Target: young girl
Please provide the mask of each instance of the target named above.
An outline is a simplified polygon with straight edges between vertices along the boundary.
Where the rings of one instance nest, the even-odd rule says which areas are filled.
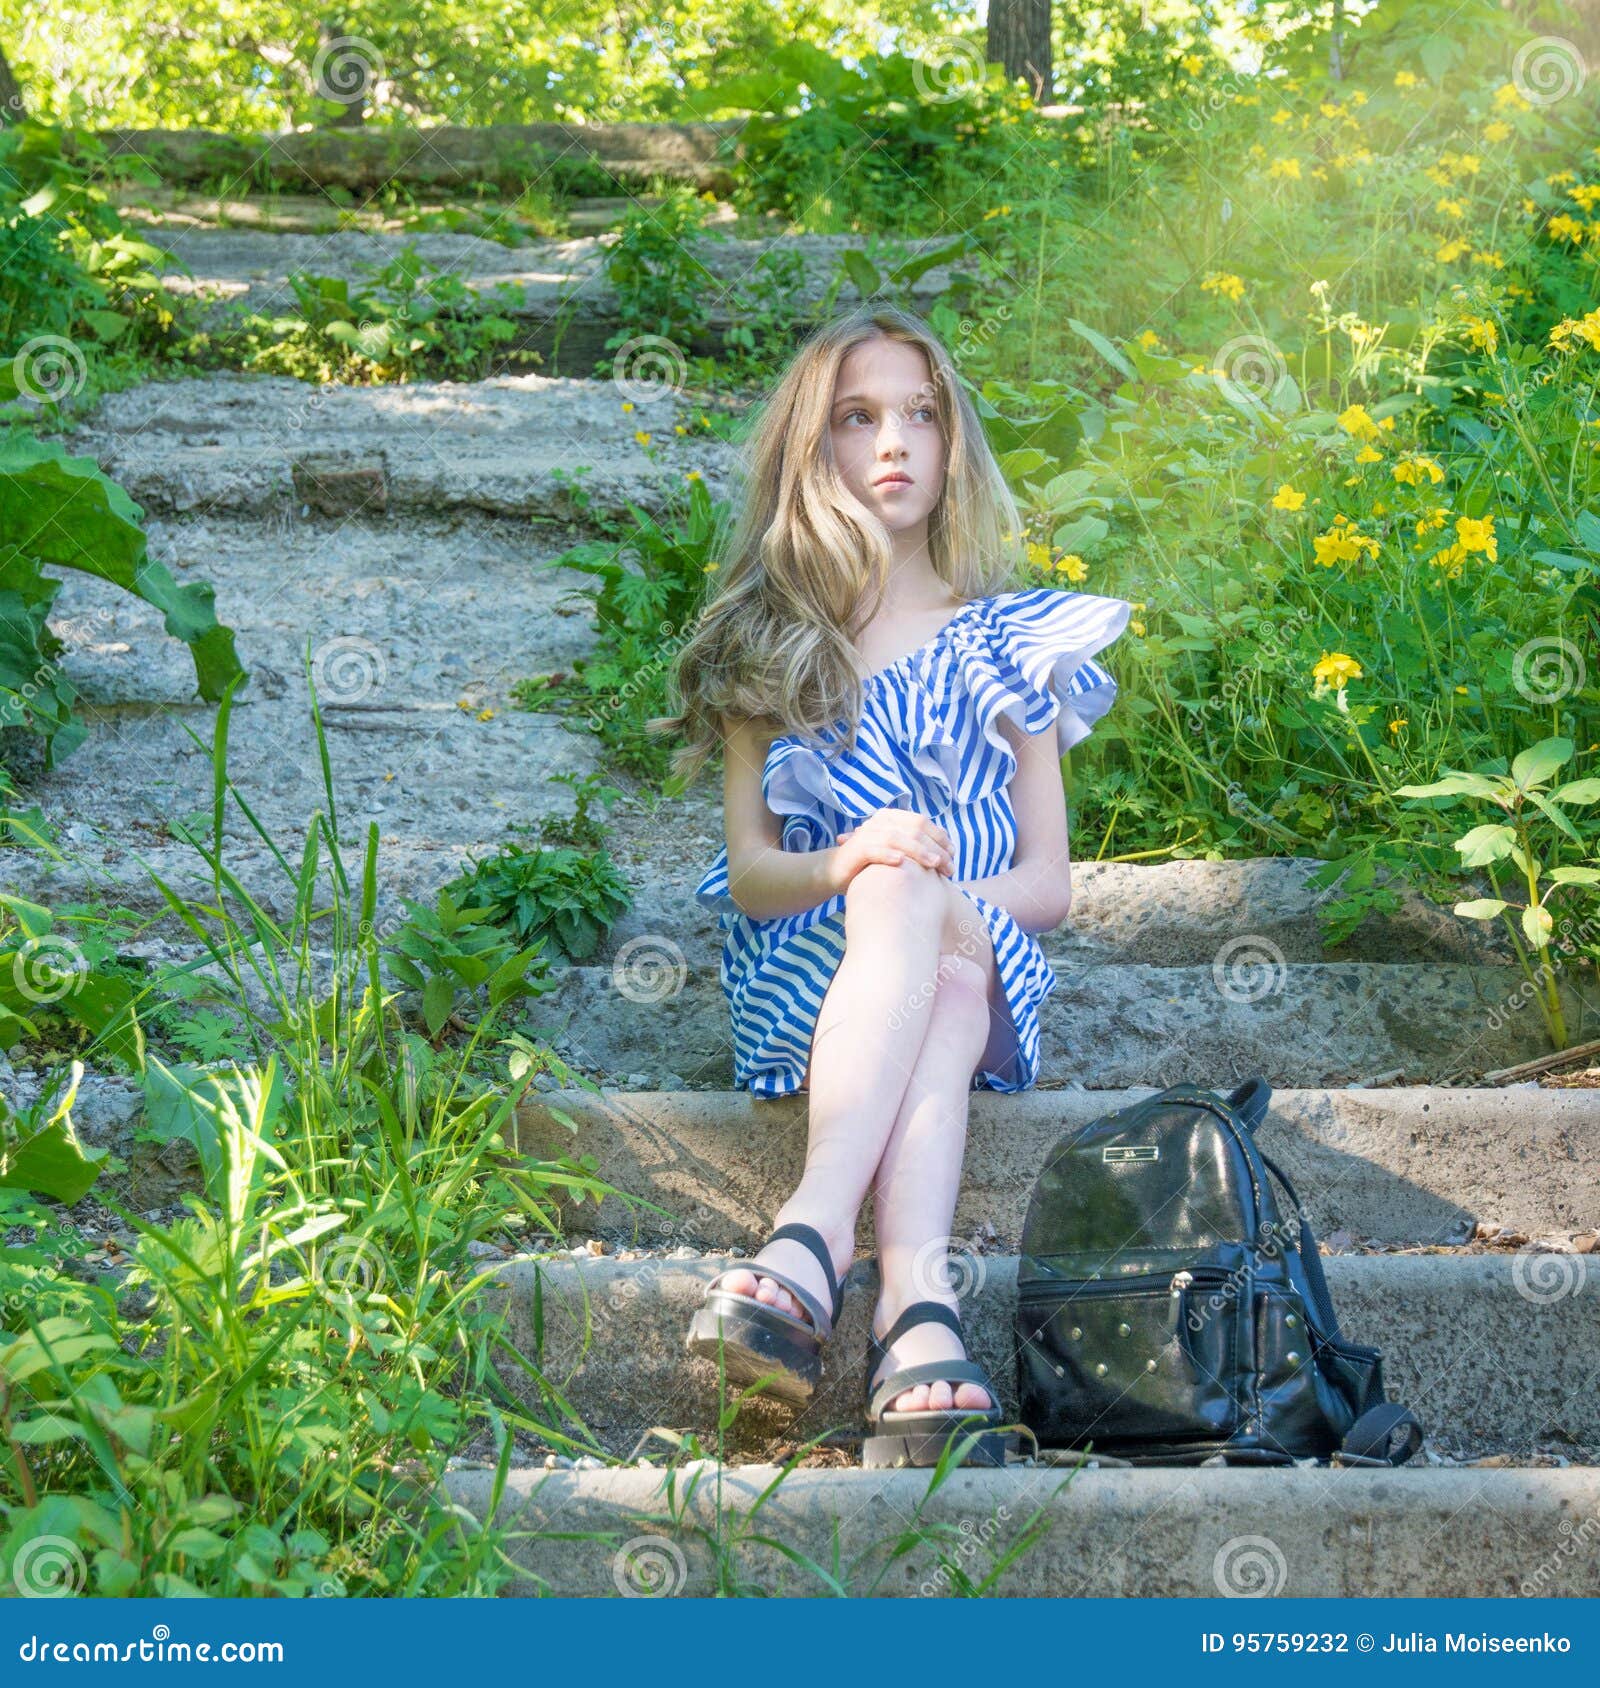
[[[881,1287],[869,1350],[865,1464],[932,1463],[963,1423],[968,1461],[1003,1460],[997,1391],[966,1353],[946,1266],[972,1085],[1013,1093],[1034,1085],[1039,1071],[1039,1006],[1056,982],[1035,935],[1056,928],[1070,909],[1070,866],[1060,759],[1111,707],[1116,683],[1091,657],[1123,632],[1132,606],[1118,599],[1047,588],[1005,589],[1022,557],[1020,517],[946,350],[918,317],[870,307],[821,327],[795,355],[753,428],[740,513],[719,553],[718,589],[674,664],[680,712],[657,723],[686,737],[673,768],[690,779],[718,744],[723,749],[726,845],[695,895],[720,911],[736,1080],[760,1098],[808,1090],[808,1147],[802,1176],[766,1246],[718,1275],[690,1329],[689,1350],[722,1360],[735,1383],[766,1377],[772,1393],[795,1404],[810,1398],[839,1308],[861,1201],[872,1190]]]

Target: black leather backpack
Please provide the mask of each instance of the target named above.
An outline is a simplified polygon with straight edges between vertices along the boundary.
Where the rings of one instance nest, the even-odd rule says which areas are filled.
[[[1406,1407],[1385,1401],[1379,1350],[1344,1339],[1333,1310],[1315,1239],[1293,1187],[1253,1140],[1272,1093],[1255,1078],[1225,1096],[1180,1083],[1068,1133],[1053,1148],[1032,1194],[1023,1234],[1016,1324],[1020,1417],[1045,1447],[1082,1447],[1135,1463],[1195,1463],[1221,1453],[1227,1463],[1289,1463],[1307,1458],[1359,1465],[1401,1465],[1422,1446],[1422,1425]],[[1266,1174],[1282,1182],[1292,1208],[1283,1216]]]

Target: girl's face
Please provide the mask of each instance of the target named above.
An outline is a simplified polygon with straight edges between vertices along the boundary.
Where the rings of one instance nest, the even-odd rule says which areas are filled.
[[[892,533],[924,526],[943,491],[945,451],[927,358],[919,347],[879,336],[854,347],[839,366],[829,424],[835,461],[852,496],[877,514]]]

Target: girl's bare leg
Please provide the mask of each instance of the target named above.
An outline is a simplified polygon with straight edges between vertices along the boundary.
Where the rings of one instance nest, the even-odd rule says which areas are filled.
[[[991,1036],[990,973],[981,961],[957,953],[940,955],[941,980],[928,1033],[874,1181],[875,1223],[880,1265],[880,1296],[872,1327],[880,1339],[908,1305],[930,1299],[959,1312],[958,1296],[948,1274],[948,1248],[965,1146],[971,1081]],[[930,1323],[914,1327],[893,1344],[879,1370],[879,1377],[911,1364],[964,1357],[960,1337],[946,1327]],[[905,1390],[892,1404],[894,1411],[984,1409],[991,1405],[989,1394],[975,1383],[938,1381]]]
[[[919,863],[870,864],[855,875],[845,893],[846,950],[820,1008],[806,1080],[809,1090],[808,1147],[801,1182],[776,1216],[775,1224],[799,1222],[813,1226],[826,1239],[836,1271],[842,1275],[853,1256],[856,1217],[883,1154],[926,1037],[936,998],[936,965],[953,890],[941,874]],[[783,1238],[756,1256],[826,1298],[817,1261],[801,1244]],[[747,1271],[728,1274],[724,1286],[792,1313],[800,1312],[792,1296],[774,1281]]]

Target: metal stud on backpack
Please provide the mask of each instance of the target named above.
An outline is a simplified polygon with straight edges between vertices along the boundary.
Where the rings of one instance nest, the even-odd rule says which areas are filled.
[[[1381,1466],[1402,1464],[1422,1446],[1422,1426],[1408,1408],[1385,1400],[1379,1349],[1346,1340],[1338,1326],[1313,1234],[1292,1185],[1253,1139],[1272,1093],[1255,1078],[1225,1096],[1187,1083],[1175,1085],[1067,1134],[1052,1149],[1032,1194],[1023,1234],[1016,1326],[1020,1415],[1045,1447],[1082,1447],[1136,1463],[1195,1463],[1221,1453],[1231,1463],[1287,1463],[1301,1459]],[[1268,1173],[1287,1191],[1291,1209],[1281,1213]]]

